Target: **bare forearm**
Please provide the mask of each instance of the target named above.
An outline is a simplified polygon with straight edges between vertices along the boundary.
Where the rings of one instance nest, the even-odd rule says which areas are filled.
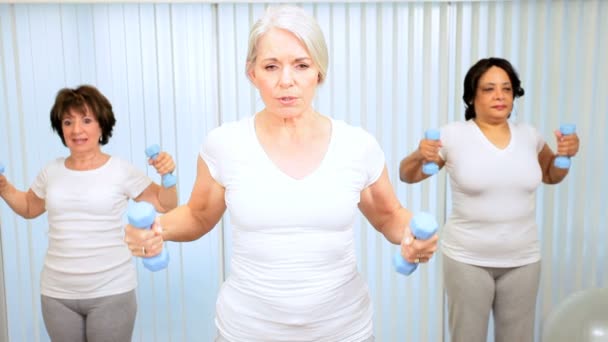
[[[164,240],[184,242],[196,240],[204,235],[212,229],[218,222],[208,222],[194,214],[193,210],[187,205],[182,205],[172,210],[160,218],[161,224],[163,231],[162,235]]]
[[[12,210],[17,214],[27,219],[33,218],[39,215],[35,215],[30,212],[29,204],[27,198],[27,192],[23,192],[16,189],[13,185],[9,184],[6,188],[0,195],[5,201]]]
[[[428,175],[425,175],[422,171],[422,165],[424,161],[422,154],[417,150],[402,160],[400,164],[399,173],[401,181],[408,183],[416,183],[421,181],[428,177]]]
[[[173,186],[168,188],[160,187],[158,194],[158,199],[160,204],[164,210],[164,212],[171,210],[177,207],[178,201],[177,195],[176,186]]]
[[[381,228],[379,229],[388,241],[396,245],[400,244],[403,239],[405,230],[409,224],[412,217],[412,213],[408,210],[404,208],[400,208],[395,214],[390,217],[387,221],[383,223]]]
[[[554,159],[558,156],[556,155],[551,161],[545,173],[543,178],[543,182],[547,184],[557,184],[561,182],[565,178],[569,171],[568,167],[564,169],[556,167],[554,164]]]

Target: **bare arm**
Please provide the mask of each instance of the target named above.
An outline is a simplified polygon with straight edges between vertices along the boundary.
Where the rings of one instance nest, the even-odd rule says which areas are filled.
[[[164,213],[172,209],[176,208],[178,202],[177,195],[176,186],[165,188],[155,183],[151,183],[134,201],[145,201],[153,204],[157,211]],[[175,168],[175,164],[171,156],[165,152],[161,152],[154,160],[150,159],[149,164],[155,167],[158,174],[162,176],[162,175],[173,172]]]
[[[387,240],[394,244],[402,244],[402,254],[406,260],[412,262],[419,255],[424,255],[426,259],[430,258],[436,249],[438,239],[436,234],[433,238],[424,241],[418,240],[414,240],[409,229],[409,224],[412,217],[412,213],[401,205],[395,194],[389,179],[386,166],[381,176],[376,182],[362,191],[359,206],[360,210],[374,227],[378,231],[384,235]],[[407,247],[403,246],[404,242]]]
[[[420,143],[418,149],[413,152],[401,161],[399,171],[400,180],[407,183],[417,183],[429,177],[429,175],[424,174],[422,171],[422,165],[427,162],[435,162],[441,170],[445,163],[443,159],[441,159],[438,153],[441,146],[441,141],[435,140],[423,139]]]
[[[161,218],[161,224],[163,228],[163,238],[167,240],[178,241],[190,241],[198,239],[210,231],[219,221],[226,210],[225,199],[225,188],[215,181],[210,173],[206,163],[199,157],[197,165],[197,176],[188,204],[177,208]]]
[[[564,136],[558,131],[555,132],[557,140],[557,156],[546,143],[538,155],[538,159],[542,172],[542,179],[545,184],[556,184],[561,182],[565,178],[568,173],[569,169],[562,169],[554,166],[554,160],[558,155],[574,157],[579,150],[579,137],[575,134]]]
[[[177,207],[177,195],[176,186],[165,188],[155,183],[151,183],[138,197],[134,199],[137,202],[141,201],[145,201],[151,203],[155,208],[158,212],[165,213],[169,210],[173,209]]]
[[[30,189],[26,192],[19,191],[11,184],[8,181],[4,175],[0,174],[0,195],[15,213],[27,219],[38,217],[46,211],[45,206],[45,201],[39,197]]]
[[[163,232],[139,229],[127,225],[125,240],[135,256],[143,256],[141,247],[145,247],[146,256],[153,256],[161,252],[163,240],[182,241],[190,241],[198,239],[207,233],[218,223],[226,209],[225,200],[225,189],[213,179],[205,162],[199,156],[197,168],[197,177],[188,204],[177,207],[160,218],[160,226]]]

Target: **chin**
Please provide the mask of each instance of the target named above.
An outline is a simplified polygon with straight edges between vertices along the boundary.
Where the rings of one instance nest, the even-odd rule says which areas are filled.
[[[273,111],[276,115],[286,119],[291,118],[293,118],[301,116],[305,111],[301,108],[297,108],[293,107],[288,108],[282,107],[284,108],[277,108],[277,109]]]

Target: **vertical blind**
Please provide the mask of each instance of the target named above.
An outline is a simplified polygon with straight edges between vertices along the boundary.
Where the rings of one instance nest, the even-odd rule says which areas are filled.
[[[318,19],[329,45],[330,63],[327,81],[319,89],[314,105],[319,112],[365,128],[377,138],[383,148],[394,187],[403,205],[414,211],[430,211],[443,223],[451,210],[449,183],[445,172],[419,184],[407,185],[398,181],[398,163],[416,147],[425,129],[464,119],[461,84],[468,68],[481,57],[498,56],[509,59],[519,71],[527,95],[517,100],[512,119],[535,125],[555,149],[554,129],[564,122],[575,122],[582,146],[568,177],[560,185],[540,186],[536,204],[543,258],[537,315],[537,339],[542,332],[542,321],[556,304],[577,290],[608,286],[606,205],[608,181],[603,172],[607,167],[608,99],[608,24],[601,21],[608,16],[608,2],[599,0],[549,1],[310,3],[302,5]],[[128,159],[158,181],[158,176],[147,165],[143,151],[148,144],[159,143],[176,158],[180,203],[187,202],[194,180],[198,150],[207,132],[221,123],[252,115],[264,105],[244,72],[248,30],[269,3],[90,3],[86,4],[0,4],[0,162],[6,165],[5,175],[18,189],[27,190],[41,168],[53,158],[69,154],[49,127],[49,111],[58,89],[86,83],[96,85],[111,101],[118,119],[114,135],[104,151]],[[138,313],[133,341],[212,341],[215,335],[214,318],[215,300],[223,279],[230,273],[231,226],[227,215],[214,230],[194,243],[168,243],[172,263],[166,272],[150,273],[138,262]],[[440,259],[436,257],[408,278],[395,273],[390,259],[398,248],[389,244],[362,217],[355,228],[359,269],[367,280],[374,304],[377,341],[448,341]],[[0,204],[0,216],[8,334],[9,341],[49,341],[40,312],[39,277],[47,245],[47,216],[28,221],[15,215],[6,204]]]

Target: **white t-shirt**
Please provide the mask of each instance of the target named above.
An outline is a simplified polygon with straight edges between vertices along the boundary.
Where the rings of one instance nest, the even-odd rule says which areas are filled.
[[[59,158],[49,163],[39,174],[31,187],[32,191],[39,197],[45,200],[49,226],[48,238],[49,242],[41,277],[41,294],[51,297],[65,299],[86,299],[124,293],[134,289],[137,285],[135,269],[131,254],[123,240],[124,215],[129,198],[135,198],[152,183],[148,176],[125,161],[112,156],[102,167],[93,170],[81,171],[70,170],[65,167],[65,158]]]
[[[535,219],[535,206],[536,190],[542,180],[542,174],[538,159],[538,155],[545,143],[538,131],[530,125],[510,123],[511,137],[509,145],[503,149],[499,149],[488,140],[472,119],[465,122],[453,122],[441,128],[441,140],[443,144],[440,155],[446,162],[445,166],[449,174],[452,193],[452,213],[448,219],[441,237],[442,250],[449,257],[460,262],[489,267],[514,267],[540,261],[540,250]]]
[[[232,225],[234,242],[230,276],[222,286],[217,303],[216,325],[223,336],[232,342],[279,341],[296,341],[334,342],[361,341],[372,335],[372,310],[367,285],[357,271],[353,226],[357,216],[361,191],[378,179],[384,168],[384,155],[375,139],[362,129],[350,126],[341,121],[332,121],[332,132],[328,150],[319,167],[304,179],[297,180],[285,174],[270,160],[257,139],[253,116],[236,122],[225,124],[211,131],[201,149],[201,156],[207,164],[214,179],[225,187],[225,198]]]

